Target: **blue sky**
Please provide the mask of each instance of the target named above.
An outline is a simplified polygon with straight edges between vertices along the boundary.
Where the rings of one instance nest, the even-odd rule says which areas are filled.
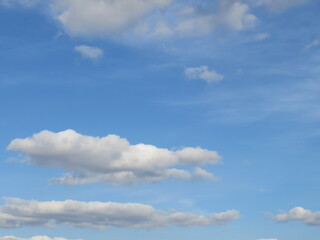
[[[217,0],[211,1],[147,0],[0,0],[0,105],[1,161],[0,240],[112,240],[153,239],[282,240],[315,240],[320,234],[319,184],[320,98],[320,57],[319,2],[315,0]]]

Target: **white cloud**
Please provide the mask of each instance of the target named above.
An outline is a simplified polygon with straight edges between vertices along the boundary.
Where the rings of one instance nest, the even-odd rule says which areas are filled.
[[[250,9],[248,5],[240,2],[241,1],[232,2],[234,1],[223,1],[221,2],[223,11],[222,11],[220,16],[222,24],[226,25],[230,28],[234,30],[241,30],[252,27],[258,19],[252,14],[248,13]]]
[[[80,53],[83,57],[91,59],[97,59],[103,56],[104,53],[103,50],[97,47],[88,46],[84,45],[74,46],[74,50]]]
[[[195,168],[194,172],[194,176],[201,179],[207,179],[215,181],[217,181],[220,179],[214,176],[209,172],[203,169],[198,167],[199,168]]]
[[[61,22],[68,33],[72,35],[89,36],[102,36],[102,35],[118,33],[132,26],[152,12],[157,9],[161,9],[168,6],[172,0],[116,0],[118,1],[110,0],[53,0],[52,8],[56,15],[56,18]]]
[[[208,34],[219,28],[230,30],[238,31],[253,27],[258,19],[254,15],[250,13],[250,6],[239,1],[218,1],[215,9],[209,9],[200,7],[186,6],[178,10],[172,10],[174,18],[163,15],[160,21],[162,24],[156,24],[152,27],[146,27],[146,22],[136,28],[139,30],[143,29],[143,31],[135,31],[142,35],[154,37],[165,37],[174,35],[183,36],[190,36]]]
[[[215,70],[211,70],[207,67],[209,66],[199,66],[201,67],[196,67],[186,68],[184,72],[187,77],[191,79],[202,80],[206,81],[208,83],[215,83],[223,80],[224,78],[224,76],[220,74],[218,74]]]
[[[300,222],[304,224],[311,225],[315,225],[320,226],[320,212],[313,212],[309,210],[305,209],[301,207],[296,207],[292,209],[289,212],[276,215],[274,218],[276,221],[281,222],[296,221]]]
[[[23,238],[12,236],[3,236],[1,237],[0,235],[0,240],[69,240],[64,238],[59,237],[51,238],[50,237],[41,235],[42,236],[34,236],[30,238]],[[76,239],[79,240],[81,239]]]
[[[52,180],[57,183],[72,184],[82,184],[96,182],[116,183],[149,182],[157,181],[168,178],[172,178],[189,179],[203,177],[207,179],[213,179],[215,178],[211,173],[203,174],[199,174],[199,169],[193,173],[183,169],[177,169],[176,166],[190,166],[199,167],[199,165],[212,164],[219,164],[221,158],[217,152],[197,147],[196,148],[188,147],[175,151],[157,147],[152,145],[140,144],[132,145],[125,139],[115,135],[111,135],[101,138],[82,135],[72,130],[68,130],[57,133],[47,131],[43,131],[29,138],[12,140],[7,150],[13,150],[21,153],[26,156],[26,161],[40,167],[53,168],[62,168],[71,172],[60,178]]]
[[[284,10],[290,7],[303,4],[307,2],[308,0],[271,0],[253,0],[251,1],[258,5],[264,5],[268,7],[272,10],[278,11],[279,10]]]
[[[61,23],[66,32],[70,35],[76,36],[97,37],[111,36],[125,32],[131,34],[132,32],[143,37],[151,37],[190,36],[207,34],[218,28],[238,31],[252,27],[255,23],[257,19],[254,15],[250,13],[250,6],[241,1],[229,0],[228,1],[220,0],[216,2],[216,6],[212,8],[203,7],[201,4],[191,5],[187,2],[182,8],[177,8],[177,5],[172,4],[173,0],[73,0],[50,0],[50,5],[54,18]],[[11,6],[18,5],[31,6],[42,1],[38,0],[0,0],[1,5]]]
[[[224,212],[212,214],[207,216],[202,216],[190,213],[174,211],[167,212],[155,209],[149,205],[133,203],[95,202],[83,202],[71,200],[61,201],[49,201],[45,202],[31,201],[14,198],[8,198],[5,205],[0,206],[0,228],[19,228],[25,226],[37,226],[54,227],[55,225],[64,224],[76,227],[87,227],[95,229],[104,229],[108,227],[137,228],[158,228],[174,226],[188,227],[191,226],[208,226],[223,225],[239,218],[239,211],[232,210]]]

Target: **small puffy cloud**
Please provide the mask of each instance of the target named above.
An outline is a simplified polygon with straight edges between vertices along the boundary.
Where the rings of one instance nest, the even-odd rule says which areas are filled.
[[[104,53],[103,50],[97,47],[88,46],[84,45],[74,46],[74,50],[81,54],[83,57],[91,59],[97,59],[103,56]]]
[[[97,202],[83,202],[71,200],[61,201],[49,201],[45,202],[31,201],[14,198],[8,198],[5,205],[0,206],[0,228],[20,228],[24,226],[37,226],[52,227],[62,224],[77,227],[87,227],[95,229],[104,229],[108,227],[135,228],[160,228],[174,226],[186,227],[197,226],[208,226],[223,225],[239,218],[239,212],[234,210],[203,216],[190,213],[174,211],[167,212],[156,209],[149,205],[133,203]]]
[[[100,36],[122,32],[124,30],[132,26],[152,12],[157,9],[161,9],[168,6],[172,0],[116,0],[118,1],[110,0],[53,0],[52,8],[56,15],[56,18],[61,22],[68,33],[72,35],[83,36]]]
[[[300,5],[305,3],[309,0],[280,0],[282,1],[276,0],[253,0],[251,1],[258,5],[264,5],[270,8],[271,10],[278,11],[284,10],[293,6]]]
[[[186,68],[184,72],[185,74],[189,79],[202,80],[206,81],[208,83],[216,83],[223,80],[224,78],[224,76],[220,74],[219,74],[214,70],[210,70],[208,66],[202,66],[198,67],[194,67]]]
[[[36,236],[29,238],[23,238],[12,236],[3,236],[1,237],[0,235],[0,240],[70,240],[68,239],[63,238],[59,237],[51,238],[50,237],[41,235],[42,236]],[[79,240],[81,239],[76,239]]]
[[[305,209],[301,207],[296,207],[292,209],[289,212],[276,215],[274,218],[276,221],[280,222],[297,221],[307,225],[315,225],[320,226],[320,212],[313,212],[309,210]]]
[[[116,135],[110,135],[101,138],[82,135],[72,130],[68,130],[56,133],[48,131],[43,131],[29,138],[12,140],[7,149],[17,151],[26,156],[25,161],[40,167],[53,168],[61,168],[70,172],[59,178],[51,180],[56,183],[71,184],[83,184],[95,182],[116,183],[153,182],[169,178],[189,179],[201,177],[207,179],[216,179],[211,173],[200,170],[199,166],[210,164],[219,164],[221,158],[216,151],[212,151],[198,147],[186,147],[179,150],[173,151],[151,145],[141,144],[131,145],[127,140]],[[178,169],[177,166],[184,167],[190,166],[195,168],[194,172],[182,168]]]

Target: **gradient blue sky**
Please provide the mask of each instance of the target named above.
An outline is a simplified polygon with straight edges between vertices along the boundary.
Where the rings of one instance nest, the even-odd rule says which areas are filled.
[[[173,225],[141,228],[107,226],[101,230],[59,223],[54,217],[48,220],[58,223],[51,229],[40,223],[31,226],[7,227],[0,222],[0,240],[26,239],[40,235],[70,239],[99,240],[151,240],[164,239],[187,240],[196,239],[209,240],[317,240],[320,236],[319,176],[320,138],[320,3],[316,0],[217,0],[211,1],[149,0],[0,0],[0,109],[1,157],[0,177],[1,189],[0,214],[6,214],[11,205],[6,198],[18,198],[37,202],[75,200],[81,202],[141,203],[168,213],[177,211],[206,216],[231,210],[239,211],[240,217],[222,225],[177,226]],[[196,155],[193,166],[186,166],[183,160],[173,167],[191,172],[194,165],[217,177],[219,182],[207,177],[184,179],[162,177],[159,181],[141,180],[137,181],[123,180],[118,182],[98,181],[86,184],[55,184],[49,181],[69,172],[85,173],[76,166],[79,162],[91,161],[96,155],[81,157],[70,165],[66,154],[61,149],[56,160],[45,156],[54,144],[60,145],[59,139],[54,138],[52,143],[38,147],[39,155],[32,153],[30,145],[8,147],[16,139],[34,140],[33,135],[47,129],[54,136],[70,128],[83,137],[102,137],[112,134],[125,138],[133,145],[141,143],[152,145],[159,149],[167,149],[173,154],[187,147],[220,154],[223,164],[200,164],[205,159]],[[17,210],[10,213],[14,217],[22,213]],[[105,156],[105,161],[113,160]]]

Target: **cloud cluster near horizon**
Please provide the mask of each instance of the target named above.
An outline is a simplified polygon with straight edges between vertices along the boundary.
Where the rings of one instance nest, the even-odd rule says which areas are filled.
[[[234,210],[203,216],[190,213],[175,211],[166,212],[156,209],[149,205],[133,203],[97,202],[83,202],[71,200],[61,201],[52,201],[42,202],[25,200],[16,198],[7,198],[5,205],[0,206],[0,228],[19,228],[25,226],[36,226],[53,227],[57,225],[64,224],[76,227],[86,227],[96,229],[104,229],[108,227],[133,228],[143,228],[148,229],[175,226],[187,227],[194,226],[209,226],[224,225],[239,218],[239,212]]]
[[[51,168],[59,168],[70,171],[69,173],[52,181],[56,183],[69,184],[83,184],[96,182],[115,183],[153,182],[169,178],[187,179],[186,180],[197,178],[217,180],[215,176],[200,167],[200,166],[210,164],[221,164],[221,158],[216,151],[212,151],[198,147],[186,147],[179,150],[173,151],[163,148],[159,148],[152,145],[142,144],[131,145],[127,140],[116,135],[110,135],[101,138],[82,135],[72,130],[68,130],[56,133],[45,130],[36,134],[29,138],[12,140],[7,149],[17,151],[25,156],[25,161],[40,167]],[[176,166],[184,167],[188,166],[193,167],[192,171],[179,168]]]

